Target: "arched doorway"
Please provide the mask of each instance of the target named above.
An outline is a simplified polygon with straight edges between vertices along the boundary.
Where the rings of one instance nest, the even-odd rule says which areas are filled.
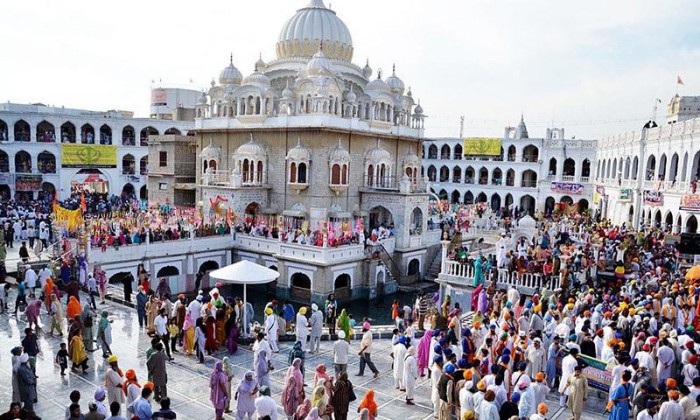
[[[474,202],[474,197],[472,192],[471,191],[467,191],[464,196],[464,204],[473,204]]]
[[[127,175],[135,175],[135,160],[134,156],[130,154],[126,154],[122,159],[122,174]]]
[[[548,175],[553,176],[555,176],[557,173],[557,159],[553,157],[552,157],[549,162]]]
[[[148,173],[148,156],[143,156],[140,160],[140,175],[147,175]],[[216,170],[216,167],[212,168]]]
[[[433,144],[434,145],[430,145],[428,149],[428,159],[437,159],[438,151],[437,146]]]
[[[514,201],[512,194],[508,193],[505,197],[505,208],[508,209],[511,207]]]
[[[171,127],[164,132],[165,135],[181,135],[181,132],[177,128]]]
[[[100,144],[103,145],[111,145],[112,143],[112,129],[108,125],[104,124],[100,127],[99,134],[100,132]]]
[[[486,194],[483,192],[482,192],[478,195],[477,199],[477,203],[486,203],[488,199],[487,198]]]
[[[499,210],[501,207],[501,198],[499,194],[495,193],[491,198],[491,207],[494,212]]]
[[[128,125],[123,128],[122,133],[122,145],[130,146],[134,146],[135,144],[135,131],[133,127],[129,125]]]
[[[135,197],[135,190],[134,186],[130,183],[126,183],[123,187],[121,195],[124,196],[131,197]]]
[[[49,202],[53,201],[53,197],[56,192],[55,187],[52,183],[48,182],[43,182],[41,191],[39,191],[39,200],[43,200]]]
[[[563,196],[562,196],[560,200],[561,203],[565,203],[568,205],[572,205],[573,203],[573,199],[569,196],[565,196],[567,195]]]
[[[554,197],[550,196],[548,196],[545,201],[545,213],[548,214],[552,213],[554,209],[556,202]]]
[[[148,137],[151,136],[159,135],[159,131],[154,128],[149,126],[141,130],[140,135],[140,145],[143,146],[147,146],[148,144]]]
[[[520,211],[522,212],[524,211],[531,215],[534,214],[536,203],[536,202],[535,198],[530,195],[525,195],[521,198],[520,203]]]
[[[346,274],[342,274],[337,276],[334,282],[334,292],[336,299],[341,300],[348,300],[351,296],[351,288],[350,290],[351,283],[351,279],[350,275]]]
[[[440,169],[440,182],[448,182],[449,180],[449,168],[446,166],[442,166]]]
[[[661,228],[662,218],[661,211],[659,210],[657,210],[654,217],[654,228]]]
[[[32,173],[32,167],[31,156],[26,151],[22,150],[15,155],[15,172],[20,173]]]
[[[168,285],[169,285],[171,292],[176,293],[185,289],[184,284],[180,285],[180,272],[178,268],[174,266],[169,265],[161,268],[157,271],[156,278],[151,280],[154,291],[161,279],[165,278]]]
[[[291,297],[297,301],[306,302],[310,301],[311,297],[311,279],[307,275],[302,273],[297,272],[292,274],[290,282],[291,282]]]
[[[86,144],[94,144],[94,140],[95,132],[93,127],[89,124],[84,124],[81,128],[81,143]]]
[[[56,173],[56,161],[55,157],[51,152],[43,151],[38,155],[37,160],[38,170],[43,174],[51,174]]]
[[[9,186],[5,184],[0,184],[0,198],[2,198],[2,200],[6,201],[11,199],[11,191]]]
[[[563,172],[563,176],[572,177],[574,177],[576,164],[575,160],[571,158],[567,158],[564,162]]]
[[[628,223],[632,224],[634,220],[634,206],[630,204],[628,214],[628,220],[627,218]]]
[[[467,184],[474,184],[475,175],[475,171],[473,167],[470,166],[466,168],[465,173],[464,182]]]
[[[589,207],[589,203],[587,199],[583,199],[583,198],[579,200],[577,204],[578,206],[578,211],[581,213],[585,212]]]
[[[55,142],[56,139],[55,134],[55,130],[54,125],[44,120],[38,124],[36,134],[36,142],[42,142],[46,143],[51,142]]]
[[[220,268],[219,263],[212,260],[208,260],[202,263],[197,271],[203,273],[200,284],[196,284],[196,279],[194,287],[195,285],[194,292],[212,287],[210,283],[209,273]]]
[[[369,229],[374,229],[382,226],[388,227],[393,225],[393,215],[389,210],[382,206],[378,206],[373,208],[369,211]]]
[[[409,228],[409,233],[412,235],[420,235],[422,231],[423,214],[422,210],[417,206],[412,212],[411,220],[411,224]]]
[[[698,227],[696,216],[692,215],[691,215],[686,222],[686,233],[697,233]]]
[[[133,274],[129,272],[119,272],[109,277],[108,282],[110,284],[122,284],[126,281],[130,281],[133,282],[134,280]]]
[[[438,194],[439,199],[442,200],[447,200],[448,198],[448,194],[446,190],[442,188]]]
[[[437,172],[436,168],[432,165],[430,165],[427,172],[428,174],[428,178],[430,182],[436,182],[437,176]]]
[[[665,220],[665,224],[664,228],[667,232],[671,232],[673,228],[673,215],[670,211],[666,216]]]
[[[8,154],[4,151],[0,149],[0,173],[8,173],[9,171],[9,158]]]
[[[65,122],[61,127],[61,143],[76,143],[76,130],[75,125],[70,122]]]
[[[15,123],[14,127],[14,131],[15,141],[22,142],[29,142],[31,135],[31,130],[29,125],[25,120],[20,120]]]
[[[535,171],[531,170],[525,170],[522,174],[521,183],[521,187],[532,188],[537,186],[537,175]]]
[[[256,202],[251,202],[251,203],[247,205],[244,211],[245,219],[246,219],[246,223],[250,222],[254,224],[258,215],[260,211],[260,204]]]
[[[414,258],[409,261],[407,274],[410,276],[415,276],[420,274],[420,261],[418,258]]]
[[[148,198],[148,192],[147,187],[148,186],[144,185],[140,188],[139,199],[142,200],[147,200]]]
[[[539,158],[539,151],[537,147],[533,145],[527,145],[523,150],[522,162],[537,162]]]
[[[456,190],[454,190],[451,195],[451,203],[459,203],[460,201],[460,192]]]

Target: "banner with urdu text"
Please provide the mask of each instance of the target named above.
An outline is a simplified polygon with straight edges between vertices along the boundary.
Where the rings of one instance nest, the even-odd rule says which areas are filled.
[[[464,141],[463,154],[466,156],[501,156],[501,139],[497,138],[465,138]]]
[[[79,229],[83,226],[84,222],[82,215],[82,211],[80,209],[72,210],[67,209],[62,207],[58,205],[54,205],[54,217],[55,223],[59,226],[65,226],[68,231],[75,231]]]
[[[61,144],[61,159],[63,167],[74,168],[117,168],[117,150],[115,145],[101,145],[67,144]]]

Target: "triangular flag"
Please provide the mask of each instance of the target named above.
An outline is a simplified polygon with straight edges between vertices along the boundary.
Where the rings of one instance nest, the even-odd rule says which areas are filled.
[[[677,84],[680,85],[684,85],[684,83],[680,76],[677,76]]]

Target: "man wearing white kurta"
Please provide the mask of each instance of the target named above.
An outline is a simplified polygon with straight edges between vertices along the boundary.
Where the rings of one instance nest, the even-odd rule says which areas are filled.
[[[572,348],[569,355],[566,356],[562,361],[562,374],[558,391],[559,391],[560,395],[560,407],[566,407],[567,399],[570,392],[567,384],[569,377],[573,375],[575,368],[578,364],[577,355],[578,357],[578,349]]]
[[[402,390],[404,389],[403,379],[404,363],[404,359],[406,356],[405,337],[401,336],[398,342],[393,347],[393,375],[395,388]]]
[[[657,368],[657,373],[658,383],[661,384],[665,383],[668,378],[671,377],[671,372],[675,356],[674,351],[669,347],[666,338],[661,343],[661,345],[657,351],[657,356],[658,360],[656,370]]]
[[[498,268],[503,268],[506,257],[507,241],[505,237],[505,234],[501,234],[501,238],[497,241],[496,246],[496,254],[497,264]]]
[[[308,320],[306,316],[307,308],[302,306],[296,316],[296,323],[295,327],[296,329],[295,334],[296,332],[297,341],[301,341],[302,346],[303,351],[308,351],[307,338],[309,333],[308,329],[309,325]]]
[[[546,367],[546,354],[544,349],[541,345],[541,341],[538,337],[533,340],[533,345],[528,347],[526,351],[525,355],[527,362],[526,373],[530,378],[534,378],[537,373],[545,371]]]
[[[279,324],[277,320],[277,316],[273,313],[272,308],[267,308],[266,311],[265,326],[266,336],[270,346],[273,352],[278,353],[279,349],[277,345]]]
[[[414,405],[413,401],[415,392],[416,381],[418,377],[417,361],[415,356],[416,352],[415,347],[411,346],[407,351],[407,354],[404,359],[403,368],[403,384],[406,390],[406,404],[410,405]]]

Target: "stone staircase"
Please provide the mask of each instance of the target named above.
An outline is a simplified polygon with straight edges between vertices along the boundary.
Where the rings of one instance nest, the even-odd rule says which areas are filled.
[[[434,281],[438,277],[441,270],[441,253],[439,250],[435,255],[430,262],[426,271],[425,279],[429,281]]]

